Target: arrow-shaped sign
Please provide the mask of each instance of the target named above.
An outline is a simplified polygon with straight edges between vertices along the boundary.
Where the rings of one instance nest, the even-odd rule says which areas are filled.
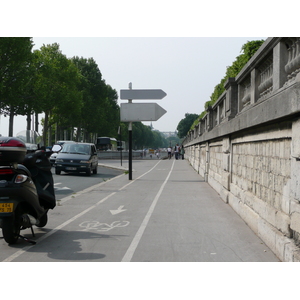
[[[124,99],[131,100],[135,99],[144,100],[155,100],[153,99],[159,100],[163,98],[167,95],[163,90],[159,89],[131,89],[127,90],[120,90],[120,99]]]
[[[116,210],[110,210],[111,214],[114,215],[118,214],[124,211],[125,211],[127,210],[122,208],[125,206],[121,206]]]
[[[156,121],[162,116],[166,113],[166,110],[161,107],[156,103],[121,103],[120,117],[122,122],[129,122],[150,121]]]

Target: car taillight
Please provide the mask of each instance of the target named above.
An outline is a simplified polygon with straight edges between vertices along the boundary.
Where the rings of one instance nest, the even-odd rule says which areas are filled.
[[[0,168],[0,175],[2,175],[13,174],[13,170],[9,168]]]

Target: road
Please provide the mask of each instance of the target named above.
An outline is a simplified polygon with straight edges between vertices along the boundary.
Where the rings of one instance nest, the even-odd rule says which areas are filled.
[[[71,193],[61,199],[57,207],[49,213],[49,222],[45,228],[35,228],[37,245],[31,245],[21,240],[17,245],[10,246],[0,239],[0,261],[29,262],[44,262],[65,261],[80,262],[84,261],[93,262],[223,262],[279,261],[270,249],[259,239],[233,210],[219,198],[218,194],[190,167],[186,160],[170,160],[133,161],[133,180],[128,180],[128,175],[123,174],[105,181],[100,177],[95,179],[99,182],[90,187],[78,185],[86,179],[93,179],[82,176],[57,176],[54,181],[61,180],[61,186],[71,187],[69,179],[74,178],[79,189],[74,186]],[[30,230],[25,230],[24,235],[30,239]]]
[[[54,186],[56,197],[57,199],[61,199],[69,195],[74,194],[83,190],[89,187],[106,181],[114,177],[124,173],[124,171],[116,169],[98,166],[98,174],[92,174],[90,177],[85,175],[84,173],[76,174],[69,174],[62,172],[61,175],[56,175],[52,167],[52,171],[54,182]]]

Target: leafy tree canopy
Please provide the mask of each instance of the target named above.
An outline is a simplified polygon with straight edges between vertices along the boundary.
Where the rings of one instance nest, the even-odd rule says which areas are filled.
[[[219,98],[225,90],[224,85],[228,78],[232,77],[236,77],[245,65],[256,52],[260,47],[263,44],[264,40],[257,40],[255,41],[249,41],[241,47],[241,52],[243,53],[236,57],[236,60],[232,64],[232,65],[227,67],[225,77],[221,79],[220,83],[216,85],[213,92],[210,97],[210,100],[205,103],[205,110],[201,113],[197,119],[195,119],[191,126],[186,133],[191,129],[195,128],[194,127],[205,114],[208,107],[213,105]]]
[[[245,44],[242,46],[241,51],[243,53],[236,57],[236,59],[232,64],[232,65],[227,67],[226,73],[224,78],[221,80],[219,84],[215,86],[214,91],[211,96],[210,98],[211,100],[205,103],[205,109],[214,104],[225,90],[224,85],[227,79],[231,77],[236,77],[245,65],[256,52],[260,47],[264,41],[265,40],[258,40],[256,41],[249,41]]]
[[[177,127],[178,133],[178,137],[181,138],[185,137],[189,130],[192,125],[197,118],[198,120],[199,115],[195,114],[191,114],[187,113],[185,114],[185,118],[180,121]]]

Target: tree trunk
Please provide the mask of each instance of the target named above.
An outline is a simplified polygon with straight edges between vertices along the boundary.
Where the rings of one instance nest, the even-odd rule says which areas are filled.
[[[55,129],[55,143],[59,140],[58,133],[58,125],[56,122]]]
[[[26,130],[31,130],[31,114],[29,111],[27,114],[26,122],[27,120],[27,125]]]
[[[12,137],[13,135],[13,130],[14,114],[14,107],[12,106],[10,106],[9,121],[9,129],[8,136]]]
[[[52,139],[51,141],[52,137],[52,128],[53,127],[49,126],[48,133],[48,143],[43,145],[46,146],[47,145],[48,146],[52,146]]]
[[[36,111],[35,116],[35,131],[38,132],[38,128],[39,122],[38,114]]]
[[[47,140],[48,127],[49,117],[49,113],[50,113],[49,111],[45,111],[44,127],[43,130],[43,141],[45,146],[47,142]]]

